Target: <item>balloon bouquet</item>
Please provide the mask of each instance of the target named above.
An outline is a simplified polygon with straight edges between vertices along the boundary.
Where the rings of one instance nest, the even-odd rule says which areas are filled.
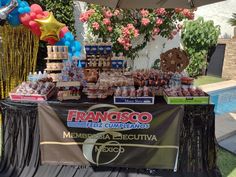
[[[44,11],[43,10],[40,5],[36,4],[29,5],[26,1],[16,0],[0,0],[0,21],[6,20],[9,24],[13,26],[17,26],[21,24],[23,25],[32,31],[32,33],[40,37],[40,40],[46,41],[51,45],[63,45],[68,46],[69,56],[71,59],[73,56],[78,57],[81,55],[81,45],[79,41],[76,41],[74,35],[71,33],[66,25],[57,21],[54,16],[52,12]]]

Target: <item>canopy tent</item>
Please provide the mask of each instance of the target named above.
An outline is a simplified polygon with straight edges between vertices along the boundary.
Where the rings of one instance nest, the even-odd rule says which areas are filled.
[[[95,4],[106,6],[113,8],[123,8],[128,9],[128,8],[132,9],[151,8],[157,8],[161,7],[166,8],[193,8],[201,6],[218,2],[222,1],[226,1],[224,0],[80,0],[82,1],[90,3]],[[77,1],[79,0],[74,0]]]

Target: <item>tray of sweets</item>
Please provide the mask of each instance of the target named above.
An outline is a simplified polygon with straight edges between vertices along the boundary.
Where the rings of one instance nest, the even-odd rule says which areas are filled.
[[[194,105],[205,104],[209,104],[210,102],[210,98],[208,94],[199,89],[187,88],[189,89],[165,89],[163,93],[164,98],[167,103],[167,104],[178,105],[184,104],[184,105],[188,104],[187,105],[191,104]]]
[[[53,85],[46,93],[42,94],[32,93],[33,94],[27,93],[17,93],[17,89],[20,87],[16,87],[13,91],[9,93],[10,99],[13,101],[31,101],[35,102],[40,101],[46,101],[55,94],[55,85]]]

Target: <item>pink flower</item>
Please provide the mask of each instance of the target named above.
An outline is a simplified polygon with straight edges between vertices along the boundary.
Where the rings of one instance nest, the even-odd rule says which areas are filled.
[[[87,11],[86,12],[81,14],[79,18],[82,23],[83,21],[83,23],[88,21],[88,19],[96,12],[92,9],[91,9]]]
[[[124,43],[125,45],[125,41],[124,38],[120,37],[117,39],[118,42],[123,45]]]
[[[109,18],[105,18],[104,17],[103,22],[105,25],[110,25],[111,23],[111,22]]]
[[[125,36],[130,36],[130,34],[131,34],[129,29],[126,27],[125,26],[122,30],[122,34]]]
[[[154,36],[159,34],[160,33],[160,29],[158,28],[154,28],[152,32],[152,36],[153,34]]]
[[[183,11],[183,8],[175,8],[175,12],[179,13],[179,12]]]
[[[120,13],[120,11],[116,9],[114,12],[114,16],[118,16]]]
[[[147,18],[142,18],[141,23],[143,24],[141,25],[147,26],[150,22],[151,21]]]
[[[132,30],[136,28],[132,25],[134,24],[127,24],[127,28],[130,30]]]
[[[99,23],[95,22],[94,23],[93,21],[92,26],[95,30],[99,30],[100,26]]]
[[[95,10],[93,9],[91,9],[86,12],[89,16],[90,16],[94,14],[95,12]]]
[[[140,30],[136,29],[134,31],[134,36],[136,39],[139,35],[139,31]]]
[[[185,9],[180,13],[190,20],[194,19],[194,13],[192,13],[189,9]]]
[[[157,18],[156,23],[158,26],[162,24],[163,24],[163,19],[161,18]]]
[[[140,12],[142,16],[143,17],[147,17],[149,15],[149,11],[144,9],[143,8]]]
[[[113,15],[111,11],[109,10],[108,10],[104,12],[104,16],[107,18],[111,18]]]
[[[155,9],[157,10],[155,11],[157,15],[164,15],[166,12],[165,8],[157,8],[159,9]]]
[[[109,32],[112,32],[113,30],[114,29],[110,26],[107,27],[107,28]]]

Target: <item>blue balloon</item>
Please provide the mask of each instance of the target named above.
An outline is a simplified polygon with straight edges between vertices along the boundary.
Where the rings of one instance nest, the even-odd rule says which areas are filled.
[[[19,14],[23,14],[25,10],[24,9],[23,7],[19,7],[18,10]]]
[[[15,8],[14,10],[9,13],[12,15],[19,15],[18,10],[18,8]]]
[[[72,59],[72,53],[69,52],[68,54],[68,58],[71,59]]]
[[[21,14],[28,13],[29,13],[31,9],[30,9],[29,5],[26,1],[22,1],[18,0],[19,4],[18,12]]]
[[[25,13],[29,13],[31,10],[29,6],[24,8],[25,9]]]
[[[79,41],[75,41],[74,44],[75,50],[77,51],[81,51],[81,43]]]
[[[29,7],[29,3],[25,1],[22,1],[19,3],[21,7]]]
[[[61,40],[59,41],[54,45],[60,46],[63,46],[64,44],[65,43]]]
[[[78,57],[82,56],[80,55],[82,54],[78,51],[76,51],[73,56]]]
[[[18,15],[13,15],[9,14],[7,18],[8,23],[13,26],[15,26],[13,27],[17,26],[21,24],[19,17],[19,15],[17,16]]]
[[[0,1],[1,5],[1,6],[5,6],[5,5],[9,4],[10,0],[2,0]]]
[[[64,43],[66,44],[64,45],[69,47],[70,46],[70,42],[68,41],[67,41]]]
[[[64,37],[67,41],[73,41],[74,40],[74,36],[71,32],[67,32]]]

